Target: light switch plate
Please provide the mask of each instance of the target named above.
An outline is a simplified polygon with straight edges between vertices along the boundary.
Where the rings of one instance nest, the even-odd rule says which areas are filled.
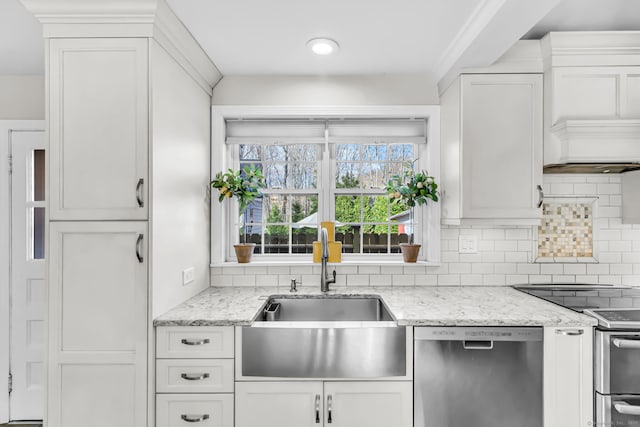
[[[182,274],[183,286],[188,284],[194,281],[195,272],[194,267],[191,267],[184,270],[183,270]]]
[[[459,253],[474,254],[478,252],[478,240],[477,236],[466,235],[464,236],[459,236]]]

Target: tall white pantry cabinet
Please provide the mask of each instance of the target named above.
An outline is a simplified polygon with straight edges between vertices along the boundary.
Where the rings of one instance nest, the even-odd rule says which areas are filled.
[[[148,272],[148,210],[147,205],[148,161],[148,43],[147,39],[50,39],[49,44],[49,189],[50,193],[48,354],[47,425],[51,427],[82,427],[90,420],[94,426],[145,426],[147,415],[147,328],[149,299]]]
[[[43,23],[46,50],[47,116],[47,187],[49,204],[47,256],[48,303],[46,321],[46,356],[47,382],[44,423],[48,427],[145,427],[154,425],[154,337],[151,319],[209,286],[209,219],[207,193],[210,169],[210,111],[212,87],[222,76],[163,1],[152,3],[156,9],[133,12],[127,3],[119,13],[110,2],[95,1],[84,16],[81,4],[54,0],[24,3]],[[184,285],[181,272],[188,267],[194,270],[194,281]]]

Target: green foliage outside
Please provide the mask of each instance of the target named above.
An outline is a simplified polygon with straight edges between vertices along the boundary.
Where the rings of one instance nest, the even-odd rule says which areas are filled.
[[[280,209],[277,205],[273,205],[270,211],[267,219],[267,223],[272,223],[285,222],[285,220]],[[284,225],[267,225],[265,229],[266,234],[273,235],[288,235],[288,227]]]

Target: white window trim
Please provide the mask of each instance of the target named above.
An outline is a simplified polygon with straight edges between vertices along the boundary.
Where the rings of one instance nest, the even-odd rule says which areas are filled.
[[[420,146],[418,170],[426,169],[435,179],[437,183],[441,183],[440,166],[440,106],[396,106],[258,106],[230,105],[212,107],[211,156],[211,177],[217,172],[232,167],[234,160],[225,143],[225,120],[241,118],[250,119],[272,119],[316,117],[321,118],[370,118],[375,119],[421,117],[427,118],[427,144]],[[235,255],[229,253],[231,234],[229,224],[233,223],[226,208],[226,203],[217,203],[217,194],[212,191],[211,196],[211,266],[235,264]],[[422,235],[415,240],[423,245],[419,262],[438,265],[440,261],[440,203],[430,203],[417,211],[423,226]],[[349,255],[349,264],[378,262],[383,263],[395,263],[394,255],[399,263],[403,262],[400,254],[383,254]],[[280,262],[302,264],[311,264],[311,254],[307,259],[292,255],[261,256],[260,259],[244,266],[262,265],[266,262]],[[320,206],[320,210],[325,216],[328,207]],[[331,191],[323,185],[321,192]]]

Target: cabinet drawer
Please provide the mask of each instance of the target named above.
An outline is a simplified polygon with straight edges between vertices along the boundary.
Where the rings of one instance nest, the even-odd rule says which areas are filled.
[[[161,359],[156,361],[156,392],[161,393],[196,393],[205,392],[210,393],[233,392],[234,384],[234,363],[233,359]]]
[[[234,423],[234,410],[233,395],[229,394],[218,394],[214,395],[202,394],[162,394],[156,396],[156,427],[183,427],[187,425],[196,425],[199,427],[233,427]]]
[[[223,327],[158,327],[157,331],[156,358],[233,358],[234,354],[234,331],[232,326],[225,326]]]

